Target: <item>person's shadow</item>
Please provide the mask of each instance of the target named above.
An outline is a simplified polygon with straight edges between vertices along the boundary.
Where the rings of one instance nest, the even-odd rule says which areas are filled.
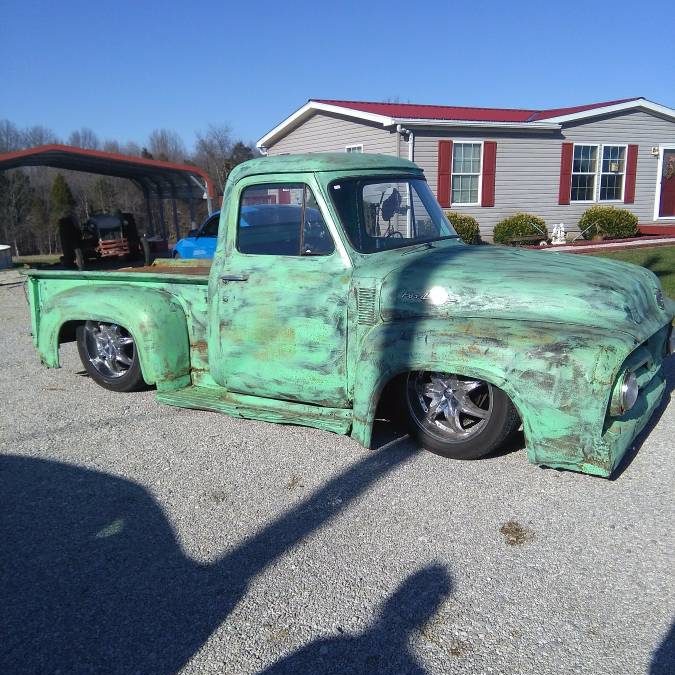
[[[264,670],[263,675],[274,675],[308,673],[319,675],[330,673],[350,674],[383,673],[404,673],[408,675],[421,675],[427,672],[410,651],[408,641],[413,630],[422,628],[432,617],[444,600],[451,592],[451,579],[445,567],[434,564],[410,576],[386,602],[376,622],[362,634],[322,639],[313,642]]]
[[[251,581],[284,553],[337,516],[372,485],[412,457],[416,452],[393,444],[371,452],[280,517],[258,531],[214,564],[198,564],[184,553],[162,509],[142,486],[120,478],[66,464],[17,456],[0,456],[0,672],[99,673],[108,672],[174,673],[186,664],[240,601]],[[386,630],[392,631],[388,660],[394,660],[393,650],[405,650],[403,633],[425,619],[450,588],[440,569],[434,568],[412,578],[398,591],[370,633],[372,638],[387,643]],[[363,645],[368,635],[355,639]],[[215,542],[227,549],[228,541]]]

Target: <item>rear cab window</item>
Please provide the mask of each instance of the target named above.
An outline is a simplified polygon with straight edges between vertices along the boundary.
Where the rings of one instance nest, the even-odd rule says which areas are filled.
[[[299,183],[288,184],[268,184],[251,186],[244,189],[241,196],[237,226],[237,248],[240,253],[256,255],[310,256],[321,256],[330,255],[334,250],[334,243],[310,186]]]

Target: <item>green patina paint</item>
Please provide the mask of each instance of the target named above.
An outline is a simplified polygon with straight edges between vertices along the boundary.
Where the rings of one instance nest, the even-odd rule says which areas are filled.
[[[28,291],[34,342],[45,365],[58,367],[58,347],[64,323],[95,319],[123,324],[135,338],[145,380],[158,386],[158,400],[171,405],[219,411],[242,417],[308,425],[352,436],[369,446],[375,410],[383,387],[396,375],[412,370],[446,371],[486,380],[508,393],[522,417],[530,462],[608,477],[658,404],[666,387],[660,368],[675,303],[666,299],[663,308],[657,303],[658,279],[649,271],[631,265],[561,254],[550,255],[497,247],[469,247],[454,239],[436,243],[434,247],[405,248],[364,255],[352,249],[329,197],[328,185],[336,179],[351,176],[421,176],[415,164],[390,157],[355,154],[281,156],[254,160],[234,169],[226,186],[217,249],[210,271],[194,261],[162,261],[161,265],[132,272],[28,272]],[[246,187],[273,182],[304,183],[312,188],[335,239],[335,252],[329,256],[303,257],[240,254],[235,245],[240,192]],[[641,396],[633,411],[618,419],[607,413],[617,378],[631,362],[646,355]],[[430,289],[443,289],[443,301],[434,305]]]

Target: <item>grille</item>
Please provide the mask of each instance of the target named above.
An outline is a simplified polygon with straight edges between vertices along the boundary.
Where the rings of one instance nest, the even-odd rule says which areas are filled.
[[[376,322],[375,309],[375,304],[376,294],[375,289],[359,288],[357,291],[357,320],[358,324],[367,325],[372,325]]]

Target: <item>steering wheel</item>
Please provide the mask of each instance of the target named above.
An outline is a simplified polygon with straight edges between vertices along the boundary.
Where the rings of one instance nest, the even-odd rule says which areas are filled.
[[[383,235],[385,239],[386,238],[399,238],[404,239],[403,235],[400,231],[396,230],[389,230]]]

